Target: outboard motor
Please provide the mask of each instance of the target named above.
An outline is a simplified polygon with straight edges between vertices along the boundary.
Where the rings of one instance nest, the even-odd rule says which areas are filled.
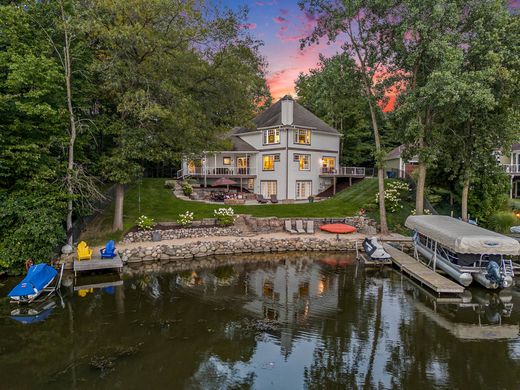
[[[494,261],[489,261],[486,271],[487,271],[486,278],[490,281],[497,284],[498,285],[502,286],[503,280],[503,278],[500,272],[500,268],[498,264]]]

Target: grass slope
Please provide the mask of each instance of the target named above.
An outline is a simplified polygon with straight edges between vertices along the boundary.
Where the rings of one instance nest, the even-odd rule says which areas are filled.
[[[223,206],[190,201],[185,201],[173,196],[170,190],[164,187],[164,179],[154,179],[144,179],[141,185],[134,185],[126,191],[124,209],[124,231],[130,229],[141,214],[152,218],[157,222],[174,221],[178,219],[178,215],[187,211],[193,211],[195,220],[213,216],[213,210]],[[326,200],[317,203],[237,206],[233,207],[238,214],[248,214],[259,217],[342,217],[354,215],[357,211],[373,201],[377,192],[377,179],[368,178]],[[108,239],[121,239],[122,233],[110,233],[113,211],[113,204],[91,223],[86,232],[82,235],[82,239],[93,241],[94,244],[98,244]],[[389,215],[389,223],[391,227],[402,223],[404,213],[408,215],[409,207],[405,207],[402,212],[394,215]],[[377,217],[376,213],[371,213],[372,217]]]

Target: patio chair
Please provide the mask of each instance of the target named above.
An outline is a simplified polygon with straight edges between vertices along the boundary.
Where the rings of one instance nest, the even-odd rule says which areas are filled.
[[[313,234],[315,233],[314,226],[314,222],[313,220],[309,220],[308,222],[307,220],[307,233],[309,234]]]
[[[271,194],[270,198],[271,202],[271,203],[275,204],[273,203],[278,203],[277,195],[275,194]]]
[[[91,260],[92,256],[92,249],[89,248],[86,242],[82,241],[78,244],[77,249],[77,257],[78,261],[85,260]]]
[[[296,223],[296,230],[298,234],[305,234],[305,231],[303,227],[303,221],[301,220],[297,220]]]
[[[285,220],[285,230],[292,234],[297,234],[297,231],[292,228],[292,224],[291,220]]]
[[[264,204],[269,202],[268,201],[262,194],[258,194],[256,197],[258,203]]]
[[[100,250],[101,257],[102,259],[104,258],[111,259],[115,257],[116,256],[115,249],[115,243],[113,240],[109,240],[111,241],[108,241],[105,247],[101,249]]]

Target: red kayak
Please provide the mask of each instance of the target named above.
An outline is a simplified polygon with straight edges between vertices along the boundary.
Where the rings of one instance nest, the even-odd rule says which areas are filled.
[[[327,232],[338,234],[344,234],[356,232],[356,228],[352,226],[345,224],[339,223],[335,223],[337,224],[328,224],[320,226],[320,229]]]

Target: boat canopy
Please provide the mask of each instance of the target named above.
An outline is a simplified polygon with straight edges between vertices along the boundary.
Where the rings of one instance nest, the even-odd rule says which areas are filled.
[[[515,256],[520,254],[520,244],[517,240],[468,223],[448,216],[432,215],[424,215],[422,216],[409,216],[405,222],[405,226],[419,233],[436,241],[442,245],[456,253],[469,254],[508,255]]]

